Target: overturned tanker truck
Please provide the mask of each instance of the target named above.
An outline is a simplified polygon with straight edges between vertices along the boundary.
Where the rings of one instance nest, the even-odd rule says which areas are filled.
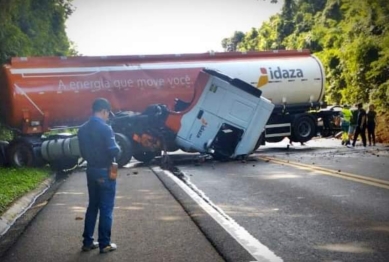
[[[275,105],[265,98],[261,97],[261,91],[238,79],[234,79],[213,70],[201,69],[194,83],[194,91],[192,99],[186,103],[176,101],[176,107],[172,110],[165,104],[151,104],[141,113],[137,113],[126,111],[117,112],[110,120],[121,151],[117,161],[120,167],[126,165],[133,156],[140,161],[149,162],[162,151],[174,151],[179,149],[189,152],[199,152],[210,153],[216,158],[233,158],[250,154],[253,150]],[[37,122],[31,125],[31,121],[39,121],[27,114],[26,120],[27,124],[26,129],[32,131],[32,135],[21,135],[5,147],[6,154],[11,164],[19,166],[36,166],[48,163],[55,169],[69,169],[77,165],[80,156],[77,135],[61,135],[41,136],[41,132],[45,130],[44,126],[40,127]],[[35,99],[23,91],[20,93],[39,111],[48,116],[48,111],[42,111],[46,103]],[[91,104],[85,102],[82,96],[75,93],[73,99],[63,109],[81,104]],[[63,103],[52,104],[51,111],[56,111],[63,107]],[[34,134],[35,128],[44,128],[40,132]],[[227,103],[220,103],[221,99]]]
[[[161,152],[163,144],[169,152],[180,148],[189,151],[198,150],[185,145],[184,139],[180,143],[178,133],[182,130],[195,128],[195,124],[183,123],[183,117],[174,119],[182,122],[172,124],[172,117],[193,107],[193,99],[199,94],[197,90],[200,73],[205,68],[216,70],[226,75],[207,73],[230,84],[236,79],[248,86],[249,93],[258,91],[275,105],[268,119],[265,114],[255,121],[261,122],[266,118],[266,126],[252,137],[257,139],[253,149],[266,142],[277,142],[288,136],[294,142],[306,142],[318,134],[325,136],[330,133],[330,123],[334,113],[320,110],[327,105],[323,102],[324,92],[324,71],[320,61],[307,50],[294,51],[288,50],[281,51],[212,53],[198,54],[129,56],[89,57],[26,57],[14,58],[0,68],[0,121],[14,131],[15,137],[13,141],[0,143],[0,147],[3,157],[2,161],[15,166],[50,164],[59,169],[72,167],[78,162],[77,141],[75,136],[62,134],[43,135],[50,131],[79,126],[90,116],[90,105],[96,97],[104,97],[108,99],[116,116],[112,121],[112,125],[122,149],[121,165],[133,157],[141,161],[148,162]],[[216,130],[220,131],[221,126],[236,136],[226,136],[222,139],[208,140],[202,147],[201,151],[212,151],[215,157],[228,157],[233,156],[241,135],[245,132],[244,126],[227,128],[223,123],[218,123]],[[225,99],[220,88],[216,88],[219,99],[206,101],[213,105],[209,119],[221,112],[233,108],[232,112],[245,112],[245,122],[250,121],[254,111],[247,109],[244,103],[233,103]],[[190,134],[191,138],[201,135],[212,121],[204,119],[198,111],[199,116],[197,124],[201,123],[196,135]],[[242,120],[232,117],[226,126],[230,126]],[[216,141],[222,141],[227,150],[219,144],[215,147]]]

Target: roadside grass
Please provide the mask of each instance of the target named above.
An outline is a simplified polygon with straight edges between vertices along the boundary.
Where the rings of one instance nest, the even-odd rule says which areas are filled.
[[[34,189],[43,181],[51,175],[52,171],[48,168],[39,168],[41,169],[33,168],[0,168],[0,215],[2,215],[13,202],[25,194]]]

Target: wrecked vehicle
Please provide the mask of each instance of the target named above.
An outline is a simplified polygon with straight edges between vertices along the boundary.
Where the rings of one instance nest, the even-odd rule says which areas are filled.
[[[200,71],[194,83],[194,91],[192,99],[188,102],[176,98],[173,110],[166,104],[150,104],[141,114],[130,111],[119,110],[116,103],[116,113],[112,121],[112,127],[122,151],[117,161],[120,166],[127,164],[132,157],[143,162],[149,162],[163,151],[174,151],[178,149],[190,152],[203,152],[210,153],[217,158],[227,158],[250,154],[254,148],[274,107],[270,101],[262,97],[260,90],[238,79],[233,79],[216,71],[204,69]],[[84,90],[63,96],[69,101],[46,100],[45,95],[57,96],[65,90],[59,91],[54,95],[52,90],[43,86],[41,92],[27,92],[21,88],[22,84],[16,81],[14,85],[16,96],[12,103],[20,102],[24,105],[29,105],[22,112],[23,120],[20,135],[8,144],[5,149],[9,163],[15,166],[38,166],[48,163],[55,169],[69,169],[77,165],[80,157],[77,138],[74,134],[58,134],[46,136],[40,135],[55,125],[80,124],[87,119],[89,110],[79,111],[80,107],[89,106],[98,94],[80,94]],[[43,121],[35,120],[35,110],[43,115]],[[10,112],[7,116],[16,116],[19,112]],[[9,109],[19,108],[14,104],[9,104]],[[115,106],[115,97],[110,98]],[[27,77],[29,73],[25,73],[22,77]],[[11,123],[15,119],[8,119]],[[51,111],[45,110],[50,107]]]

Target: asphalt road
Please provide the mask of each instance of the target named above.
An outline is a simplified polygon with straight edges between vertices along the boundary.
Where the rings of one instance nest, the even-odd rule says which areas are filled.
[[[221,163],[208,160],[200,164],[184,163],[178,166],[183,173],[204,195],[208,199],[250,233],[256,239],[284,261],[389,261],[389,171],[388,148],[383,147],[369,148],[358,147],[354,149],[338,146],[338,140],[332,141],[327,140],[324,144],[320,141],[313,141],[304,146],[297,145],[288,149],[284,143],[263,147],[252,157],[247,160]],[[364,180],[359,177],[373,178],[377,180]]]

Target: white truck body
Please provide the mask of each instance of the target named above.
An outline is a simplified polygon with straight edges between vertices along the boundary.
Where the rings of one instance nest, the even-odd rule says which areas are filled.
[[[184,114],[181,120],[181,127],[176,138],[176,143],[183,149],[188,151],[211,152],[226,146],[219,143],[231,143],[230,152],[225,152],[225,157],[236,157],[242,155],[246,155],[252,152],[270,116],[274,106],[269,100],[261,96],[259,90],[242,81],[233,81],[227,77],[218,77],[221,75],[211,71],[206,71],[209,75],[209,79],[203,92],[194,107],[188,112]]]

